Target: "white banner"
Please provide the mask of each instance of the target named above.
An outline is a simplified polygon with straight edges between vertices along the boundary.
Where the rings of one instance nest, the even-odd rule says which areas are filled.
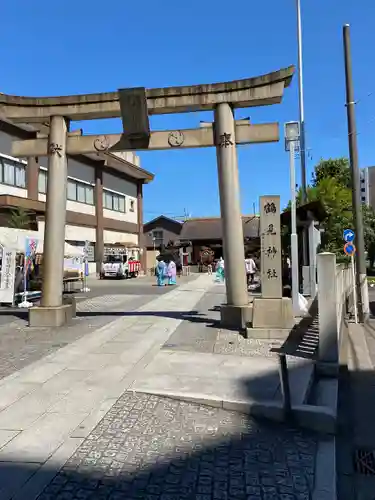
[[[16,251],[5,247],[2,247],[2,259],[0,279],[0,303],[8,303],[12,304],[14,299],[15,270],[16,260]]]

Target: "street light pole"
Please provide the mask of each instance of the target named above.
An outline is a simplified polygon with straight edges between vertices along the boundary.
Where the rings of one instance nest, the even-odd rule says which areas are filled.
[[[305,148],[304,105],[303,73],[302,43],[302,34],[301,11],[300,0],[296,0],[297,12],[297,33],[298,55],[298,81],[299,103],[300,138],[300,148],[301,170],[302,201],[305,203],[307,198],[306,185],[306,171],[305,152]]]
[[[292,286],[292,295],[293,311],[295,316],[298,316],[300,312],[299,305],[299,269],[298,246],[297,224],[296,209],[296,188],[295,165],[295,147],[300,137],[300,127],[298,122],[289,122],[285,124],[285,149],[289,151],[290,169],[291,210],[291,234],[290,238],[291,250]]]
[[[294,156],[295,152],[294,141],[290,141],[290,178],[291,200],[291,255],[292,277],[292,299],[294,315],[297,316],[299,311],[299,274],[298,251],[298,242],[296,216],[296,190],[295,167],[295,160]]]
[[[298,82],[299,104],[300,137],[300,151],[301,173],[302,203],[303,204],[307,203],[307,193],[306,170],[306,152],[305,129],[304,97],[303,76],[302,36],[301,7],[301,0],[296,0],[297,20],[297,34],[298,56]],[[302,255],[303,257],[303,266],[309,266],[308,245],[308,229],[303,229],[303,239],[302,243],[303,251]]]

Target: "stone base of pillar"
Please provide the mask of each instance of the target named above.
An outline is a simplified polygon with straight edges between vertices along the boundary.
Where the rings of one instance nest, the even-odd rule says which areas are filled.
[[[220,309],[221,317],[221,321],[220,325],[224,328],[240,330],[245,330],[247,326],[251,323],[252,319],[252,304],[242,306],[238,306],[223,304]]]
[[[74,309],[72,304],[63,304],[65,305],[54,307],[34,307],[29,309],[29,318],[28,322],[30,327],[58,327],[63,326],[70,323],[74,315]]]
[[[293,310],[292,300],[286,297],[280,298],[270,298],[254,297],[253,304],[253,310],[252,329],[259,329],[291,330],[295,324]]]
[[[311,273],[311,271],[310,266],[302,266],[302,291],[303,295],[307,296],[311,296],[312,292]]]

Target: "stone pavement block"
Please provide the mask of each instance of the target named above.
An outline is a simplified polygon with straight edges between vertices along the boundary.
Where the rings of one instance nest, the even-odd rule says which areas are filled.
[[[44,408],[39,408],[34,405],[33,407],[29,408],[21,402],[23,398],[0,412],[0,429],[6,430],[10,430],[21,431],[30,427],[40,416],[44,414],[45,410]]]
[[[68,368],[75,370],[97,370],[102,369],[113,364],[117,360],[117,356],[115,354],[101,353],[93,354],[95,353],[87,353],[85,356],[78,359],[70,364]]]
[[[91,375],[95,373],[95,367],[91,367],[93,368],[89,370],[82,370],[66,369],[60,372],[46,382],[41,386],[41,390],[45,393],[57,394],[64,395],[70,392],[73,386],[78,383],[82,382]],[[1,396],[2,391],[0,391]]]
[[[9,442],[15,437],[19,434],[19,431],[5,430],[0,430],[0,448],[1,448],[7,444]]]
[[[44,463],[57,449],[77,426],[88,416],[88,412],[74,413],[76,414],[51,413],[45,414],[36,421],[29,429],[22,432],[0,450],[0,462],[16,462],[39,463]]]
[[[152,378],[154,374],[163,374],[185,375],[199,377],[206,379],[209,378],[231,379],[240,380],[247,378],[259,378],[267,374],[278,376],[277,367],[277,363],[274,359],[250,358],[223,355],[208,353],[195,353],[161,350],[154,358],[144,371],[144,376]]]
[[[84,383],[75,385],[69,393],[62,397],[53,405],[48,408],[48,413],[60,414],[82,412],[90,413],[94,407],[102,401],[106,396],[106,390],[107,386],[104,384],[101,386],[90,386]]]
[[[58,373],[62,371],[66,368],[66,364],[60,363],[48,362],[44,362],[40,363],[38,362],[19,371],[17,379],[20,381],[30,383],[44,383]]]
[[[41,384],[23,383],[17,382],[19,381],[10,380],[8,384],[0,387],[0,411],[11,405],[24,396],[31,393],[37,389],[41,386]]]
[[[94,351],[93,350],[93,354],[99,354],[97,353],[106,354],[120,354],[127,351],[128,347],[129,346],[123,345],[127,343],[126,341],[122,342],[115,340],[117,341],[111,341],[107,342],[98,348]],[[131,339],[127,339],[129,344],[131,341],[132,343],[137,342],[137,346],[138,345],[138,341],[134,339],[134,337]]]
[[[54,406],[64,395],[49,391],[50,392],[43,391],[43,386],[39,386],[41,387],[19,399],[12,405],[0,412],[0,429],[9,429],[22,430],[26,429],[50,408]]]
[[[16,463],[8,462],[0,462],[0,500],[9,500],[14,498],[13,494],[28,481],[30,477],[32,477],[40,465],[21,462]]]
[[[143,498],[172,500],[179,498],[195,498],[201,500],[243,498],[296,500],[311,498],[314,479],[316,440],[310,435],[294,429],[259,423],[245,415],[217,408],[181,402],[162,397],[139,394],[125,393],[68,461],[59,474],[45,490],[38,500],[50,500],[52,495],[63,498],[79,484],[80,493],[76,498]]]
[[[119,382],[126,376],[133,366],[133,363],[126,364],[125,363],[107,367],[104,371],[97,371],[92,373],[89,377],[85,378],[84,382],[84,386],[93,387],[97,387],[110,386],[115,383]]]
[[[116,402],[117,398],[110,399],[108,398],[101,403],[98,408],[96,408],[89,414],[87,418],[83,420],[77,428],[71,433],[70,438],[86,438],[112,407]],[[0,436],[1,439],[1,433]]]
[[[82,443],[85,438],[68,438],[44,464],[38,468],[34,474],[23,485],[19,484],[19,489],[16,494],[12,496],[12,500],[35,500],[39,495],[49,484],[55,477],[61,468]],[[32,465],[34,468],[36,464],[27,464],[27,466]],[[0,497],[3,500],[1,496]]]

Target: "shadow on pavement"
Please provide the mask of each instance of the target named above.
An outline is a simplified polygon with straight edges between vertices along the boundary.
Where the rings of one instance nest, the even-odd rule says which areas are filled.
[[[289,425],[268,423],[236,412],[146,394],[125,392],[62,467],[46,462],[40,470],[38,463],[22,463],[25,459],[21,448],[18,457],[12,456],[11,463],[3,452],[0,464],[0,499],[16,499],[12,492],[24,485],[30,489],[23,498],[45,500],[76,500],[80,499],[133,500],[137,499],[160,500],[311,500],[314,486],[314,474],[318,436]],[[340,381],[338,449],[337,457],[340,499],[358,499],[373,500],[375,488],[371,486],[375,477],[375,433],[373,423],[375,419],[375,380],[373,371],[362,371],[358,369],[349,375],[346,371]],[[275,372],[243,379],[243,389],[250,398],[259,385],[266,387],[275,376]],[[130,314],[188,319],[196,316],[204,321],[196,311],[184,312],[150,312]],[[356,465],[363,473],[354,477],[354,457],[358,447],[366,451]],[[356,488],[369,488],[369,496],[356,497]],[[45,485],[44,492],[38,496],[36,492],[41,491]]]
[[[185,499],[208,500],[310,500],[314,486],[315,459],[318,439],[314,434],[282,424],[274,424],[253,419],[246,415],[218,408],[184,402],[148,394],[126,392],[119,399],[68,460],[59,472],[57,465],[45,463],[36,475],[37,463],[21,464],[24,459],[21,449],[19,457],[12,456],[11,464],[2,453],[0,465],[0,498],[18,498],[12,495],[12,485],[18,487],[27,482],[23,498],[45,500],[77,500],[81,499],[102,500],[133,500],[137,499],[160,500],[181,500]],[[251,392],[252,381],[246,380],[243,386]],[[44,487],[43,494],[35,496]]]

